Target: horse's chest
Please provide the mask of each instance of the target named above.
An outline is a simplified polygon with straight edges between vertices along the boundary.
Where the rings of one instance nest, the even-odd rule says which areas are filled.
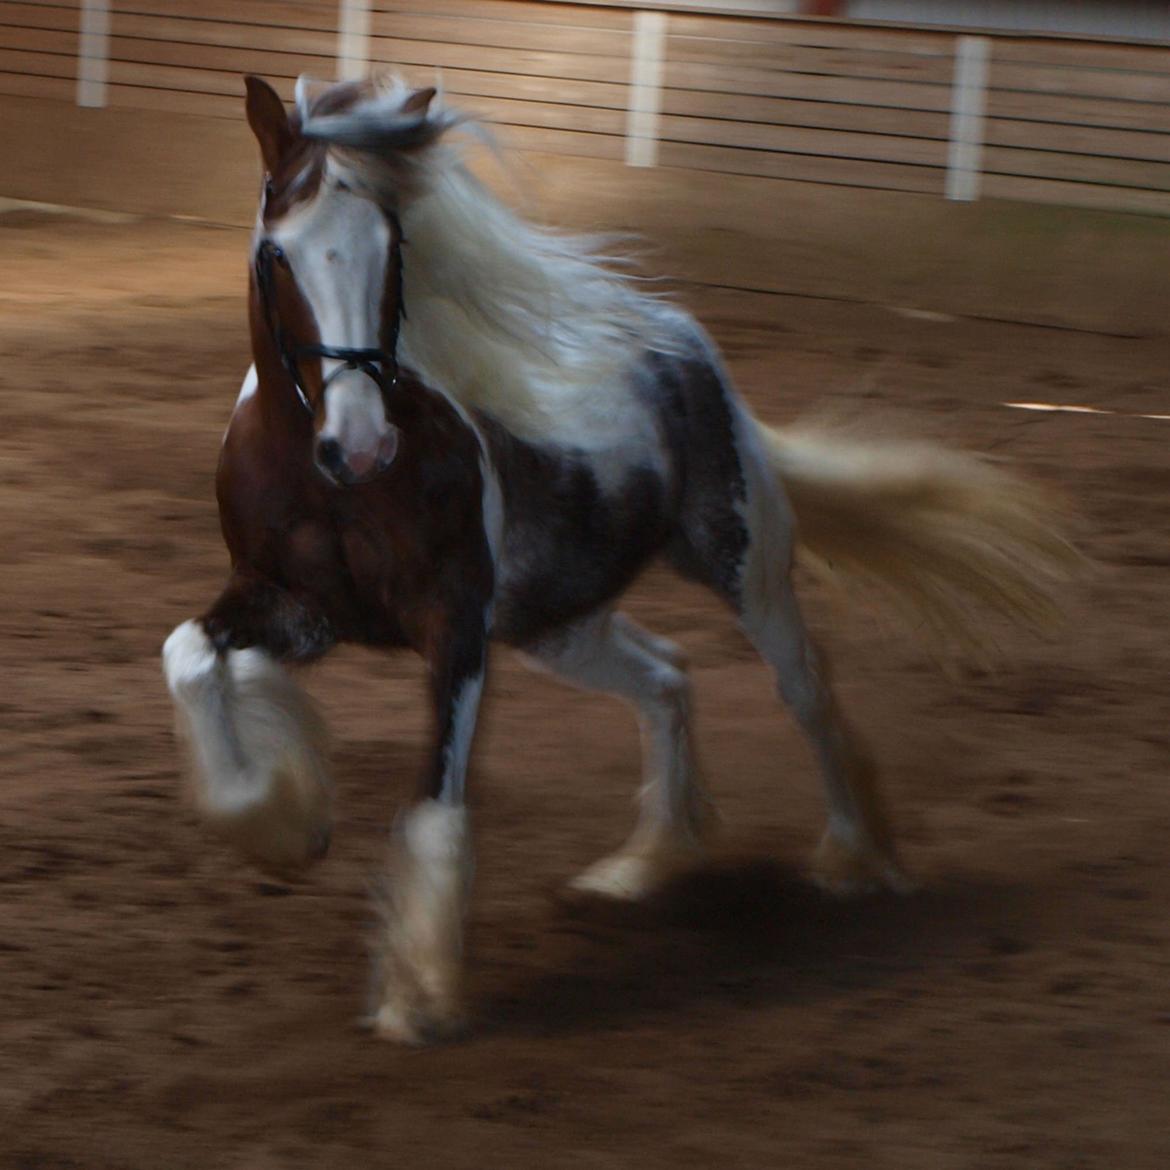
[[[410,632],[418,623],[413,611],[417,610],[411,591],[402,589],[401,566],[392,542],[384,532],[348,526],[338,527],[320,523],[302,525],[289,536],[284,577],[290,585],[311,595],[323,609],[340,640],[399,646],[413,641]]]
[[[289,529],[283,542],[283,576],[289,584],[312,594],[334,608],[352,593],[351,576],[347,566],[343,543],[335,529],[325,520],[315,518],[297,523]]]
[[[404,503],[400,509],[355,523],[352,517],[337,529],[338,548],[347,585],[355,602],[375,628],[411,631],[428,623],[431,611],[440,604],[448,585],[454,580],[459,590],[472,589],[479,576],[479,560],[474,551],[483,543],[476,530],[460,527],[445,540],[437,540],[443,528],[436,518]]]
[[[361,529],[348,528],[341,535],[341,550],[346,572],[360,601],[367,606],[391,608],[396,600],[393,586],[396,564],[392,543],[385,534]]]

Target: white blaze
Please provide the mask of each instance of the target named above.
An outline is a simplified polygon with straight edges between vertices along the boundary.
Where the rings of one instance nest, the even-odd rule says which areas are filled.
[[[391,240],[390,227],[384,215],[372,202],[337,188],[326,180],[313,202],[293,211],[272,235],[284,251],[300,291],[312,311],[323,346],[378,349]],[[324,399],[325,416],[319,435],[337,440],[348,458],[372,455],[391,434],[378,384],[359,370],[342,370],[330,381]],[[343,363],[336,359],[322,358],[322,373],[327,380]]]

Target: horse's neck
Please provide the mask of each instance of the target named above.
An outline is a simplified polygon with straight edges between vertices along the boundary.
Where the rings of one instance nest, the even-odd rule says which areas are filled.
[[[402,359],[465,406],[486,411],[521,436],[569,436],[601,403],[625,397],[629,372],[658,332],[652,302],[590,255],[587,241],[543,236],[480,189],[469,177],[457,170],[404,212],[403,224],[409,245],[404,272],[406,315],[401,334]]]
[[[307,437],[311,435],[309,416],[301,402],[292,380],[274,349],[270,350],[253,346],[253,361],[256,372],[256,384],[255,395],[266,427],[286,433],[291,437]]]

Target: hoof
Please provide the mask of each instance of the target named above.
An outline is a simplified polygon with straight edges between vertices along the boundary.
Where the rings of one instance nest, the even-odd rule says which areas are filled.
[[[467,1034],[468,1026],[466,1018],[462,1013],[455,1011],[442,1015],[430,1014],[410,1004],[395,1003],[382,1005],[368,1023],[377,1038],[413,1047],[422,1047],[456,1040]]]
[[[428,1044],[456,1037],[464,1028],[461,987],[464,918],[471,872],[469,824],[466,809],[425,800],[405,813],[397,825],[390,857],[389,878],[381,908],[385,924],[375,971],[372,1028],[378,1037],[410,1045]]]
[[[570,897],[632,903],[647,901],[658,893],[675,878],[699,865],[707,856],[702,848],[696,847],[640,852],[619,852],[602,859],[573,879],[567,887]]]
[[[265,874],[286,881],[293,881],[303,876],[305,871],[327,854],[331,837],[331,824],[327,806],[304,802],[302,793],[292,784],[277,779],[271,786],[269,798],[233,816],[204,812],[206,823],[215,834],[227,842]]]
[[[836,897],[848,898],[888,891],[903,894],[912,892],[915,887],[896,859],[872,846],[868,847],[846,843],[826,832],[814,856],[811,867],[811,879],[824,891]]]

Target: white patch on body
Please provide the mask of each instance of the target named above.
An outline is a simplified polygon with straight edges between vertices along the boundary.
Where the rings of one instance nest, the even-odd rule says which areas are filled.
[[[480,468],[483,486],[482,495],[482,512],[485,535],[491,555],[494,568],[498,563],[503,544],[506,518],[504,497],[498,476],[487,454],[486,445],[477,429],[477,437],[481,447]]]
[[[254,364],[249,366],[244,378],[230,419],[224,434],[222,442],[226,443],[227,438],[236,414],[247,401],[252,398],[258,387],[258,375]]]
[[[238,396],[236,402],[236,406],[238,407],[252,397],[258,387],[258,374],[254,364],[249,367],[245,376]]]

